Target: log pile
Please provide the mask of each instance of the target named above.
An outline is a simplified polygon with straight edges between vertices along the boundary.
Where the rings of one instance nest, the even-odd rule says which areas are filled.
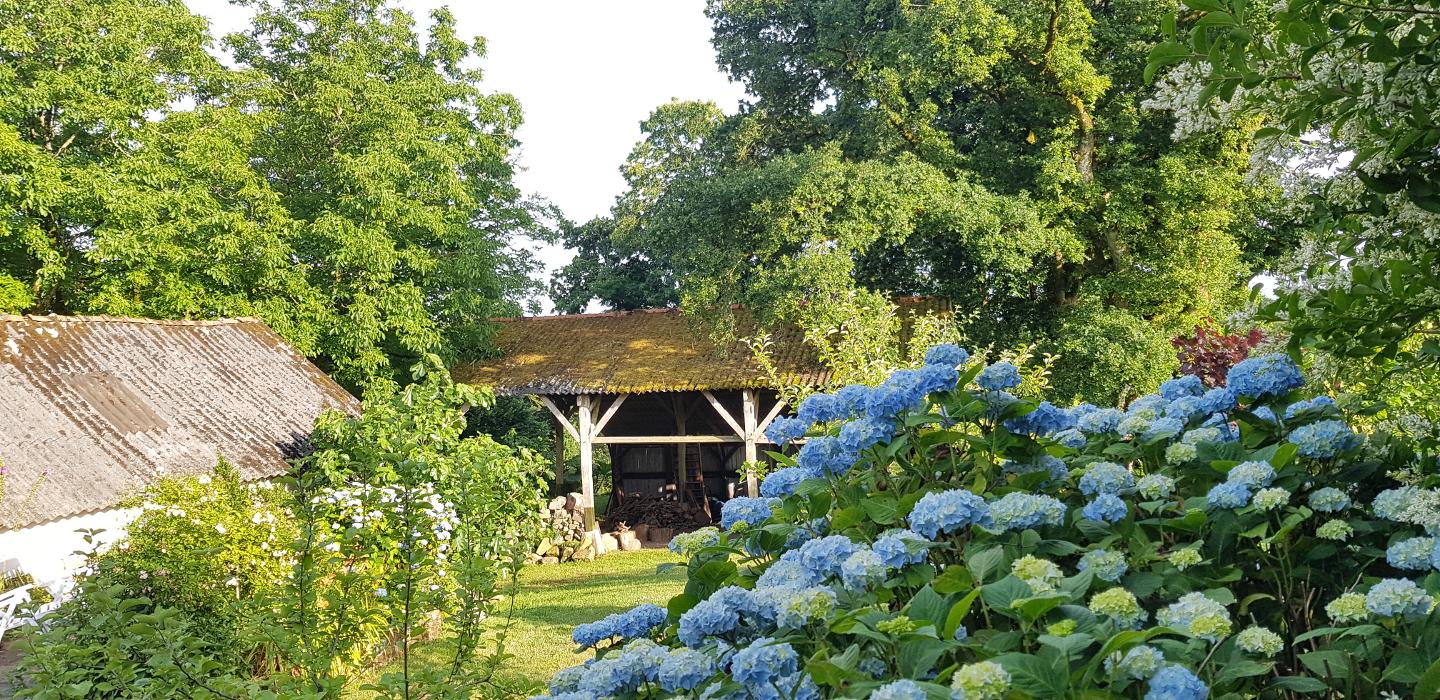
[[[684,531],[710,524],[709,516],[698,506],[664,498],[633,495],[626,497],[622,503],[612,506],[606,516],[605,523],[605,530],[617,530],[622,523],[633,528],[639,525],[646,525],[653,529],[658,528]]]

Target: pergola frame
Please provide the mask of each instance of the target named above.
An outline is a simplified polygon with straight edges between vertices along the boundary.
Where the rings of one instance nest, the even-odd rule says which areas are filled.
[[[676,445],[679,452],[677,483],[683,493],[685,474],[685,449],[688,444],[743,443],[745,463],[758,461],[760,443],[770,444],[763,433],[785,407],[785,401],[780,398],[762,414],[760,392],[755,389],[742,389],[739,420],[709,389],[698,392],[733,434],[687,434],[688,419],[700,402],[696,400],[686,407],[681,397],[688,392],[665,392],[674,394],[668,403],[675,419],[676,433],[665,435],[604,435],[603,431],[632,395],[623,393],[610,395],[592,394],[555,395],[532,394],[555,417],[555,479],[558,487],[564,475],[564,435],[568,433],[579,445],[581,492],[587,536],[598,555],[604,553],[594,503],[593,448],[597,445]],[[751,472],[746,481],[747,493],[758,495],[758,482]],[[575,418],[573,423],[566,409],[571,399],[575,404]],[[606,396],[612,397],[606,405]]]

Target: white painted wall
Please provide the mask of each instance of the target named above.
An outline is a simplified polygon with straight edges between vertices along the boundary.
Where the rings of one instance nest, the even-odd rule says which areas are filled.
[[[125,529],[140,513],[139,509],[115,509],[96,513],[76,516],[21,529],[0,532],[0,565],[13,564],[12,559],[17,560],[19,569],[32,575],[37,582],[48,586],[71,577],[76,568],[83,564],[84,556],[75,553],[88,551],[91,547],[77,530],[104,529],[95,541],[107,544],[124,535]]]

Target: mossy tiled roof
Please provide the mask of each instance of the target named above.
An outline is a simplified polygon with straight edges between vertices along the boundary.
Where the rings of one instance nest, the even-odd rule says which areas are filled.
[[[459,366],[453,371],[458,381],[491,386],[501,393],[532,394],[637,393],[774,387],[775,383],[757,363],[749,347],[738,339],[718,347],[703,327],[674,308],[636,311],[498,319],[497,346],[501,354],[497,359]],[[829,375],[797,328],[772,330],[770,352],[783,384],[823,385]],[[948,304],[928,298],[897,299],[906,313],[929,313],[948,308]],[[748,314],[741,309],[735,310],[738,334],[747,335]]]

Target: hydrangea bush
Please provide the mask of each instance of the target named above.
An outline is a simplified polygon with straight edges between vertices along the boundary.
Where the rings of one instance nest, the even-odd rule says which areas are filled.
[[[1003,698],[1139,698],[1159,700],[1327,694],[1331,697],[1434,696],[1440,685],[1440,539],[1440,491],[1433,463],[1379,439],[1368,442],[1351,431],[1333,402],[1305,394],[1301,370],[1279,354],[1246,359],[1229,370],[1225,387],[1208,389],[1194,376],[1181,377],[1122,409],[1030,403],[1008,393],[1019,379],[1012,366],[973,364],[960,348],[941,347],[920,368],[898,371],[877,387],[855,386],[805,400],[795,417],[771,425],[773,440],[803,445],[765,480],[760,497],[733,499],[723,509],[722,527],[677,538],[671,548],[687,557],[688,585],[664,613],[646,606],[577,629],[575,641],[595,657],[554,677],[548,696],[569,699],[685,696],[719,700],[845,698],[992,700]]]

